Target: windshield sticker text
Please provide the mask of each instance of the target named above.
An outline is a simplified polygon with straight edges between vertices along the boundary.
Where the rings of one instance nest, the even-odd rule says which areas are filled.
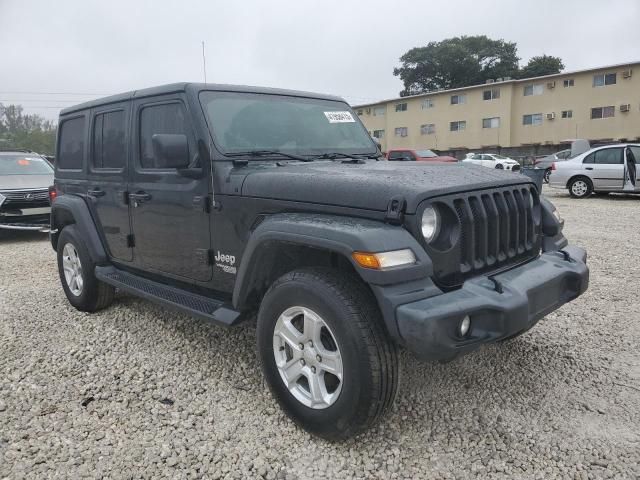
[[[355,121],[353,117],[350,112],[346,111],[334,111],[332,112],[324,112],[324,114],[330,123],[354,123]]]

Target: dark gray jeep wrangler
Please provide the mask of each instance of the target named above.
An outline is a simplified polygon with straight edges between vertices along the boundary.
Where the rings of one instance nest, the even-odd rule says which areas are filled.
[[[340,98],[292,91],[206,84],[177,84],[126,93],[68,108],[61,113],[51,220],[51,243],[57,252],[61,284],[71,304],[84,312],[108,307],[116,288],[220,325],[232,326],[257,315],[257,347],[265,376],[276,399],[292,419],[310,432],[329,439],[342,439],[361,431],[382,416],[394,400],[399,380],[398,348],[406,348],[424,360],[450,360],[485,344],[520,335],[545,315],[583,293],[589,284],[585,250],[567,245],[558,213],[526,176],[462,164],[389,163],[383,157],[350,107]]]

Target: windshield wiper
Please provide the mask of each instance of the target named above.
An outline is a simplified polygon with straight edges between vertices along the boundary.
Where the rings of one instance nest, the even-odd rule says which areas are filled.
[[[308,162],[313,161],[313,159],[304,157],[275,150],[250,150],[252,151],[236,152],[223,154],[228,157],[233,157],[252,156],[257,157],[280,156],[304,162]]]
[[[365,154],[367,153],[360,154],[358,153],[354,154],[350,154],[339,152],[329,152],[310,157],[316,159],[327,159],[331,160],[342,159],[349,159],[355,162],[363,161],[365,159],[376,159],[380,156],[377,154]]]

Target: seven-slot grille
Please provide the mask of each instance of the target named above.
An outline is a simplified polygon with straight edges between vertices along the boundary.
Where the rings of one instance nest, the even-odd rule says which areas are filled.
[[[459,284],[470,276],[502,269],[537,256],[540,248],[540,206],[537,192],[533,186],[521,186],[475,192],[447,197],[433,203],[443,203],[452,208],[459,223],[459,235],[455,246],[449,253],[447,261],[442,264],[440,279],[448,286]]]

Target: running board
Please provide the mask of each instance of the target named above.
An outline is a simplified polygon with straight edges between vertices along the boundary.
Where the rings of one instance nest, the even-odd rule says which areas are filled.
[[[224,326],[233,326],[241,320],[239,312],[227,306],[223,302],[156,282],[118,269],[112,266],[96,266],[95,275],[97,279],[133,295],[138,296],[156,303],[168,306],[193,316]]]

